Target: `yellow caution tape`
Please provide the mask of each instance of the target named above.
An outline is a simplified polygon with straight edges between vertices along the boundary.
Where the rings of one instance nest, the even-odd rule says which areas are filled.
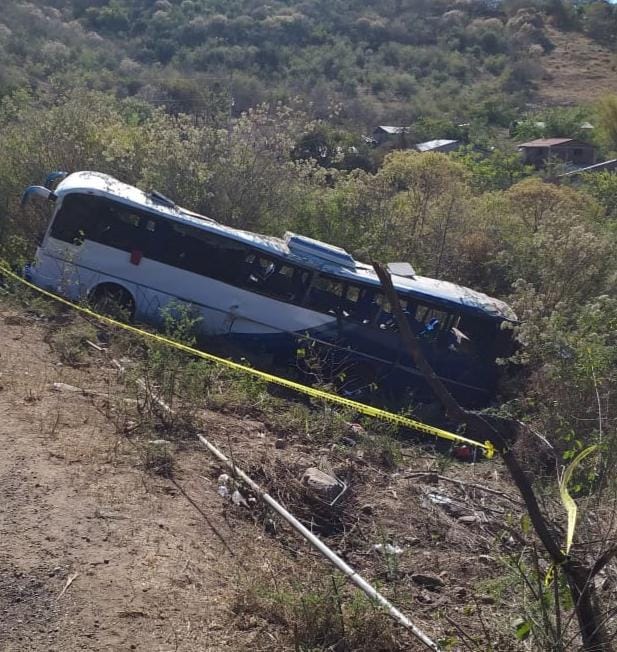
[[[573,542],[574,535],[577,517],[577,505],[569,493],[568,488],[569,482],[574,471],[580,463],[583,460],[598,448],[597,444],[582,450],[572,461],[564,472],[559,484],[560,496],[565,509],[567,513],[567,529],[564,555],[568,555]],[[551,563],[546,573],[544,580],[545,587],[550,586],[555,576],[555,572],[557,567],[555,563]]]
[[[315,388],[284,378],[199,350],[177,341],[159,334],[149,332],[98,313],[89,308],[74,303],[60,296],[36,286],[0,264],[0,272],[43,295],[102,322],[122,329],[144,338],[156,341],[192,355],[259,378],[267,382],[276,384],[311,397],[347,407],[365,415],[386,421],[446,440],[482,448],[486,457],[490,459],[494,456],[495,449],[491,441],[481,443],[462,436],[415,420],[410,418],[352,400],[320,389]]]
[[[568,484],[574,471],[581,461],[597,449],[597,445],[593,445],[581,451],[567,467],[559,484],[560,493],[562,502],[566,510],[568,519],[565,550],[565,554],[568,554],[572,544],[575,528],[577,516],[577,507],[575,502],[569,493],[568,488]]]

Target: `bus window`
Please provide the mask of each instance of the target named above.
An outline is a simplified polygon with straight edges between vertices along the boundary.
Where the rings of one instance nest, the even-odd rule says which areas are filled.
[[[371,323],[376,317],[379,307],[375,300],[375,292],[372,288],[357,286],[349,284],[346,289],[344,305],[344,314],[350,319],[365,325]]]
[[[91,225],[86,238],[95,242],[125,251],[143,248],[143,238],[140,229],[140,216],[126,208],[105,200],[99,200],[97,209],[91,217]]]
[[[310,276],[310,272],[286,264],[279,260],[252,251],[245,259],[243,272],[240,279],[240,286],[280,300],[297,302],[301,301],[307,289]]]
[[[391,305],[388,299],[381,293],[377,293],[375,296],[375,301],[379,309],[375,322],[378,328],[382,330],[396,330],[397,327],[396,320],[393,314]]]
[[[204,274],[222,282],[242,287],[242,274],[243,264],[250,250],[247,246],[239,242],[207,233],[202,231],[198,231],[198,238],[208,246],[202,248],[211,253],[208,260],[203,261]]]
[[[265,256],[250,253],[245,260],[245,271],[246,277],[241,279],[241,282],[248,287],[253,287],[260,288],[265,286],[266,282],[276,271],[276,264],[274,260]]]
[[[345,293],[345,297],[346,301],[352,304],[357,304],[360,298],[362,292],[362,288],[352,285],[348,285]]]
[[[314,281],[309,293],[307,303],[307,307],[314,310],[325,313],[338,315],[340,312],[341,301],[343,293],[343,282],[330,278],[322,276],[318,276]]]
[[[241,263],[249,249],[240,243],[225,239],[193,227],[169,220],[157,220],[156,228],[149,238],[149,244],[146,256],[159,262],[228,283],[238,284],[241,277]],[[149,231],[147,221],[145,221],[145,233]]]
[[[373,288],[357,286],[349,284],[346,289],[343,304],[343,316],[363,324],[376,326],[382,330],[398,331],[398,327],[389,302],[382,293]],[[407,299],[400,297],[400,303],[403,313],[407,315],[412,308]]]
[[[160,255],[160,261],[170,265],[176,267],[197,273],[203,273],[202,267],[210,253],[191,233],[190,229],[181,224],[175,223],[170,223],[165,245]]]
[[[51,228],[50,235],[54,238],[72,244],[78,245],[82,244],[90,228],[93,210],[93,200],[96,198],[74,195],[69,195],[63,199],[62,204],[56,215]]]
[[[143,248],[144,240],[141,225],[143,218],[139,211],[134,211],[120,204],[98,197],[72,194],[65,197],[52,225],[50,235],[57,239],[74,244],[81,244],[84,240],[88,240],[126,251]]]
[[[309,286],[311,276],[310,272],[301,268],[286,265],[282,265],[278,271],[278,274],[282,276],[290,279],[290,285],[289,300],[296,303],[301,303]]]
[[[417,322],[425,327],[430,323],[435,324],[437,321],[439,330],[446,330],[450,327],[451,315],[443,311],[427,305],[419,304],[418,305],[415,312],[415,318]]]

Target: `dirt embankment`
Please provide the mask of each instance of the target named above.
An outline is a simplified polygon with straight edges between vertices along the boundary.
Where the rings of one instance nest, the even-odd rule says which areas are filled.
[[[77,369],[61,365],[44,341],[45,330],[12,311],[0,314],[0,437],[3,446],[0,458],[0,542],[0,649],[5,651],[48,650],[124,650],[227,649],[229,616],[225,598],[233,581],[221,559],[224,549],[201,518],[170,482],[140,472],[133,449],[120,440],[101,403],[79,394],[52,391],[54,381],[109,392],[107,377],[114,369],[90,365]],[[204,491],[203,481],[197,473],[187,482],[203,509],[220,521],[220,499],[211,491]]]
[[[0,651],[15,652],[34,650],[125,650],[170,651],[310,649],[364,650],[420,650],[408,636],[346,586],[339,590],[321,558],[257,504],[235,506],[216,493],[221,469],[192,438],[173,442],[174,479],[147,472],[142,450],[130,432],[135,423],[120,422],[113,406],[124,400],[125,388],[108,356],[91,348],[75,366],[67,365],[49,345],[49,325],[8,304],[0,304],[0,497]],[[329,543],[433,636],[456,650],[461,630],[481,647],[487,631],[499,650],[520,649],[508,624],[512,616],[510,585],[500,559],[519,545],[506,531],[521,510],[506,498],[509,490],[498,463],[461,464],[421,446],[384,444],[383,438],[367,434],[372,451],[349,438],[313,441],[296,425],[277,426],[229,414],[224,396],[219,403],[225,413],[203,410],[199,419],[208,436],[228,451],[232,446],[237,462],[263,482],[300,517],[323,535]],[[325,511],[302,490],[298,478],[309,465],[330,470],[347,479],[350,489],[336,510]],[[56,382],[89,389],[89,395],[53,387]],[[475,485],[491,485],[506,497],[479,491]],[[332,647],[332,630],[340,627],[340,641]],[[233,554],[221,542],[212,525],[225,540]]]

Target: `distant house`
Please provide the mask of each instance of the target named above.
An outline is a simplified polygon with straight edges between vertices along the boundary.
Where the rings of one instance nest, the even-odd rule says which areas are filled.
[[[593,145],[575,139],[565,138],[542,138],[520,144],[518,148],[525,164],[533,165],[537,169],[545,168],[549,162],[556,159],[564,163],[569,163],[576,166],[586,166],[593,165],[596,160],[596,151]]]
[[[414,148],[420,152],[450,152],[456,150],[460,145],[460,141],[456,140],[442,139],[436,139],[416,144]]]
[[[394,143],[398,146],[404,148],[409,147],[409,142],[407,138],[410,128],[403,126],[392,126],[382,125],[375,128],[372,133],[372,139],[376,145],[381,145],[387,143]]]

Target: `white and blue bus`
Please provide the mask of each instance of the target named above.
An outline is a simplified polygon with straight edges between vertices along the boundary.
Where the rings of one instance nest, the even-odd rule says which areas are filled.
[[[27,274],[34,283],[77,301],[98,301],[111,297],[129,312],[131,319],[157,325],[166,306],[181,301],[199,312],[202,336],[229,341],[232,349],[291,356],[308,342],[328,348],[357,363],[367,381],[416,391],[420,399],[425,385],[404,346],[377,277],[371,266],[357,261],[343,249],[289,232],[281,239],[234,229],[185,209],[156,192],[147,193],[96,171],[51,174],[44,186],[30,186],[24,193],[24,201],[35,195],[54,202],[53,216]],[[397,267],[404,272],[391,275],[405,312],[437,374],[465,405],[488,404],[496,390],[497,358],[509,354],[510,338],[502,323],[517,319],[507,304],[478,292],[448,282],[417,276],[409,265]]]

